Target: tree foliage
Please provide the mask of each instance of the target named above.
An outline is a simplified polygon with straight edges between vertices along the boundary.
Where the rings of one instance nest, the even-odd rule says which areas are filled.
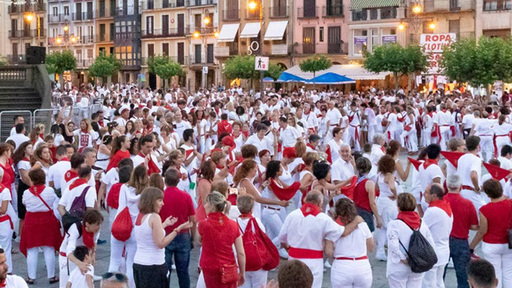
[[[322,55],[313,55],[313,56],[303,61],[299,64],[300,69],[304,72],[312,72],[315,77],[316,73],[316,72],[328,69],[332,66],[332,62],[324,56]]]
[[[121,62],[112,55],[107,56],[102,52],[95,60],[93,64],[89,68],[89,74],[94,77],[98,77],[102,78],[104,77],[111,76],[116,73],[121,69]]]
[[[460,82],[467,82],[473,86],[489,85],[499,80],[506,82],[512,81],[512,69],[509,68],[512,66],[512,39],[492,38],[483,36],[478,41],[471,39],[463,39],[452,44],[444,49],[441,61],[441,65],[444,69],[444,73],[451,79]]]
[[[174,61],[167,56],[163,55],[164,56],[157,56],[153,57],[148,60],[148,68],[149,72],[157,75],[163,79],[168,80],[175,76],[183,75],[184,71],[180,64]]]
[[[76,59],[73,54],[71,50],[66,50],[62,52],[57,51],[50,53],[46,58],[46,67],[49,73],[51,74],[55,73],[61,75],[66,71],[71,71],[76,69],[77,63]]]
[[[280,77],[281,73],[285,70],[281,66],[274,63],[269,63],[268,71],[265,71],[264,76],[265,77],[270,77],[276,80]]]
[[[243,79],[259,79],[259,71],[255,71],[255,56],[249,55],[244,56],[236,56],[226,60],[223,71],[223,74],[229,79],[234,79],[238,78]]]

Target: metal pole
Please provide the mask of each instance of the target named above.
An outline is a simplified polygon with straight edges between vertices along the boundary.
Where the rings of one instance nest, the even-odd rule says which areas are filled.
[[[263,28],[263,0],[261,0],[260,3],[259,19],[260,21],[260,33],[259,42],[260,56],[263,56],[263,34],[262,30]],[[262,97],[264,92],[263,85],[264,71],[260,71],[260,97]]]

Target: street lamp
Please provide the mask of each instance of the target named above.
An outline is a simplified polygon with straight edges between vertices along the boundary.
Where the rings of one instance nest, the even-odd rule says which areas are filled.
[[[429,25],[429,29],[432,30],[434,30],[436,28],[436,24],[433,22],[432,21]]]
[[[263,0],[260,0],[259,6],[257,2],[253,0],[248,4],[248,6],[249,10],[254,11],[258,8],[259,8],[259,15],[260,27],[259,48],[260,50],[258,55],[263,56],[263,43],[262,39],[263,37],[262,33],[263,25]],[[260,90],[261,98],[263,95],[263,81],[264,71],[260,71]]]
[[[40,46],[41,27],[41,22],[39,17],[34,13],[30,12],[25,14],[24,17],[27,22],[30,23],[35,19],[36,19],[36,24],[37,42],[37,46]]]
[[[417,15],[422,12],[422,8],[419,4],[415,4],[412,9],[412,12]]]

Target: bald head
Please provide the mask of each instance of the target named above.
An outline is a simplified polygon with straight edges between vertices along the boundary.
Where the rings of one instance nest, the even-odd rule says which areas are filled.
[[[304,202],[313,204],[319,207],[322,207],[323,195],[320,191],[316,190],[311,190],[307,195]]]

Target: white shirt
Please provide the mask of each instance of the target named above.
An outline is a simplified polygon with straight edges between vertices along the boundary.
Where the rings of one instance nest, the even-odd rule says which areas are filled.
[[[353,176],[355,175],[354,167],[353,167],[351,163],[347,162],[341,158],[339,158],[331,167],[331,180],[334,181],[344,181],[349,179]]]
[[[138,204],[140,199],[140,194],[138,195],[135,194],[135,188],[131,187],[126,184],[125,184],[121,186],[119,198],[119,205],[117,214],[121,213],[124,209],[126,207],[128,207],[132,221],[132,223],[135,223],[135,220],[139,212]]]
[[[317,216],[309,215],[305,217],[300,209],[296,209],[289,214],[286,218],[279,234],[279,242],[287,244],[291,247],[314,250],[319,251],[323,251],[323,240],[336,241],[340,238],[343,233],[345,228],[339,225],[327,215],[323,213],[319,213]]]
[[[333,127],[337,125],[339,125],[340,122],[342,117],[341,112],[336,108],[335,108],[328,110],[326,113],[326,117],[329,118],[330,122],[330,126]]]
[[[67,233],[64,233],[64,238],[62,243],[59,249],[59,251],[64,253],[67,255],[74,252],[73,251],[77,248],[75,247],[80,246],[84,245],[83,240],[83,238],[79,232],[76,223],[71,225]],[[94,243],[96,243],[99,237],[99,233],[94,234]]]
[[[486,119],[482,118],[477,120],[474,129],[476,137],[477,136],[493,136],[493,132],[492,128],[496,122],[496,120]]]
[[[372,234],[367,224],[364,222],[358,224],[357,228],[351,233],[347,236],[339,238],[335,243],[334,258],[341,257],[357,258],[367,255],[367,250],[366,239],[372,238]]]
[[[27,212],[45,212],[49,211],[48,207],[46,206],[40,198],[29,191],[25,191],[25,193],[23,193],[22,202],[25,205]],[[49,187],[46,187],[39,196],[45,201],[48,206],[52,209],[58,201],[58,199],[55,193],[53,188]]]
[[[287,127],[283,130],[282,130],[280,135],[280,139],[282,142],[283,147],[294,147],[297,141],[297,138],[301,137],[301,135],[299,131],[295,128],[290,126],[291,125],[287,125]]]
[[[478,174],[479,187],[481,183],[480,181],[482,173],[481,172],[482,160],[478,157],[471,153],[467,153],[459,158],[458,162],[457,173],[461,178],[461,185],[469,186],[475,188],[471,179],[471,172],[474,171]]]
[[[508,170],[512,169],[512,160],[506,158],[501,156],[500,156],[496,159],[500,161],[500,167],[504,169]]]
[[[340,138],[340,141],[339,146],[336,142],[335,139],[331,139],[327,144],[329,146],[325,148],[328,149],[330,149],[332,163],[334,163],[339,159],[341,158],[340,154],[340,150],[341,146],[343,143],[343,142]]]
[[[441,126],[443,126],[447,128],[446,125],[453,125],[453,119],[449,111],[439,111],[436,114],[435,118],[434,116],[434,122]]]
[[[56,189],[60,189],[62,188],[62,184],[64,180],[64,176],[67,171],[71,169],[71,166],[70,161],[59,161],[51,166],[50,165],[49,171],[47,176],[49,181],[53,181],[54,187]]]
[[[441,185],[444,181],[444,175],[439,165],[434,164],[430,164],[425,170],[425,164],[421,164],[418,171],[421,182],[421,186],[422,186],[424,190],[423,191],[427,188],[427,186],[433,183],[433,179],[438,178],[440,178]]]
[[[174,129],[174,133],[175,131],[178,135],[179,139],[183,139],[183,132],[187,129],[191,129],[191,127],[190,123],[182,120],[180,123],[174,122],[174,125],[177,127],[175,128]]]
[[[428,226],[435,244],[433,247],[436,253],[438,260],[435,266],[443,266],[447,264],[450,256],[449,241],[449,237],[452,229],[453,221],[453,214],[449,216],[444,210],[438,207],[432,206],[434,207],[428,207],[424,213],[423,220],[427,226]]]
[[[462,124],[464,129],[471,129],[473,124],[473,122],[475,118],[473,114],[467,114],[463,116],[462,120]]]
[[[11,140],[13,140],[14,141],[16,146],[15,148],[18,148],[23,142],[30,141],[30,138],[26,136],[25,135],[20,133],[21,134],[15,134],[7,138],[6,141]]]
[[[68,283],[71,283],[73,288],[88,288],[87,281],[87,275],[90,276],[92,281],[95,281],[93,280],[94,274],[94,269],[93,265],[88,264],[87,266],[90,270],[85,273],[87,274],[82,274],[79,268],[77,267],[72,271],[68,279]]]
[[[15,275],[7,275],[5,282],[6,285],[5,288],[28,288],[28,286],[26,282],[22,277]]]
[[[256,146],[257,149],[258,147],[258,151],[261,151],[265,149],[269,150],[271,155],[273,155],[274,151],[273,146],[273,142],[266,136],[262,139],[258,138],[257,134],[252,134],[247,140],[244,144],[245,145],[250,144]]]
[[[89,186],[89,183],[86,183],[73,188],[70,191],[68,186],[62,193],[62,197],[59,202],[59,205],[65,206],[66,211],[70,211],[73,202],[74,202],[75,198],[80,196],[86,187]],[[90,186],[85,196],[85,203],[87,208],[94,208],[97,197],[96,191],[95,187]]]

